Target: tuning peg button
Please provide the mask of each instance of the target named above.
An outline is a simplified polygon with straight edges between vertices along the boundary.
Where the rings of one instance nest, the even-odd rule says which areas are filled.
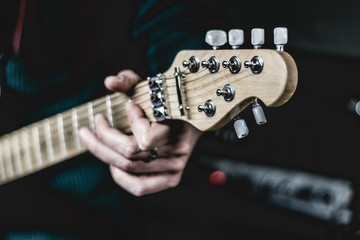
[[[256,123],[259,125],[265,124],[267,121],[265,114],[262,107],[261,106],[258,102],[256,98],[255,99],[252,108],[252,110]]]
[[[239,139],[243,138],[247,136],[249,132],[249,130],[247,126],[246,121],[243,119],[239,118],[235,120],[234,124],[234,128],[237,135]]]
[[[251,42],[255,49],[257,49],[261,47],[264,44],[265,40],[265,34],[264,29],[260,28],[253,28],[251,32]]]
[[[228,33],[229,44],[231,45],[233,49],[236,49],[240,47],[244,42],[244,33],[242,29],[231,29]]]
[[[288,32],[287,28],[283,27],[278,27],[274,29],[274,44],[276,45],[276,49],[279,51],[283,51],[284,49],[284,45],[287,44],[288,38]]]
[[[227,35],[225,31],[221,30],[210,30],[206,32],[205,42],[208,43],[215,51],[219,47],[223,45],[227,42]]]

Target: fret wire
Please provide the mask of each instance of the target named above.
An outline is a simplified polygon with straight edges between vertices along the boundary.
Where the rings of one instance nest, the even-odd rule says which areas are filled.
[[[32,167],[31,159],[29,142],[28,129],[23,127],[21,135],[22,143],[24,154],[24,166],[26,171],[30,171]]]
[[[95,131],[94,117],[93,104],[94,103],[90,102],[87,104],[88,108],[88,112],[89,124],[91,126],[89,126],[94,133]]]
[[[12,162],[11,151],[11,146],[10,142],[9,137],[7,134],[5,137],[5,147],[4,145],[5,153],[5,170],[6,172],[8,177],[13,178],[14,176],[13,166]]]
[[[88,120],[90,119],[88,116],[89,109],[91,109],[91,107],[86,108],[88,109],[80,108],[84,114],[79,114],[79,111],[77,111],[78,115],[78,121],[79,123],[84,121],[88,119]],[[112,101],[112,108],[120,106],[121,104],[125,104],[128,100],[129,99],[125,99],[117,98],[120,96],[115,96],[117,101]],[[63,116],[64,122],[64,128],[69,127],[72,123],[70,113],[69,116]],[[99,109],[93,109],[100,112],[106,112],[106,108],[100,108],[102,109],[97,108]],[[56,129],[51,129],[51,130],[52,135],[55,131],[56,133]],[[40,137],[42,133],[40,131]],[[90,101],[90,104],[88,103],[89,106],[91,103]],[[93,106],[95,105],[93,104],[92,104]],[[79,109],[78,107],[77,110]],[[90,111],[91,113],[91,110]]]
[[[78,109],[74,108],[72,110],[72,122],[73,128],[75,139],[76,148],[78,151],[81,150],[81,145],[79,136],[78,131],[79,131],[78,122],[78,117],[77,110]]]
[[[54,154],[53,149],[52,136],[50,120],[48,119],[46,119],[44,123],[44,132],[46,141],[46,146],[48,157],[51,163],[52,162],[54,161]]]
[[[64,116],[64,127],[69,127],[72,123],[70,116],[66,116],[65,118]],[[88,117],[86,112],[86,115],[81,115],[77,114],[78,116],[78,121],[79,123],[88,120]],[[113,101],[112,108],[113,108],[125,103],[127,102],[125,100],[117,103],[117,102],[114,103]],[[96,110],[98,112],[106,112],[106,108],[102,108],[100,109],[94,109],[94,111]]]
[[[63,115],[58,113],[57,118],[58,134],[61,148],[63,156],[67,156],[67,152],[65,138],[63,122]]]
[[[4,153],[2,145],[2,140],[0,143],[0,165],[1,163],[0,168],[0,172],[1,176],[0,177],[1,181],[5,181],[6,179],[5,167],[4,160]]]
[[[11,145],[11,147],[13,151],[14,157],[14,173],[17,175],[21,175],[22,171],[21,160],[21,156],[20,152],[19,143],[18,133],[16,132],[14,132],[11,137],[10,139],[12,147]]]
[[[53,140],[51,136],[57,130],[52,128],[51,127],[51,121],[47,118],[43,123],[44,131],[39,131],[39,124],[34,124],[31,129],[32,135],[32,145],[36,158],[33,162],[38,166],[43,166],[42,151],[40,143],[40,138],[45,136],[46,147],[47,147],[46,151],[49,158],[52,162],[54,159],[54,154],[52,146],[55,142],[59,141],[65,143],[65,138],[64,131],[61,126],[65,127],[65,119],[68,126],[70,118],[62,116],[64,117],[60,118],[58,114],[57,119],[57,123],[59,127],[60,140],[55,139],[56,141]],[[113,107],[116,107],[122,104],[125,104],[128,99],[125,99],[122,94],[114,94],[109,97],[109,96],[105,98],[105,102],[107,105],[105,109],[101,108],[95,110],[103,112],[108,111],[109,113],[107,114],[113,125],[113,120],[109,116],[114,114]],[[28,130],[24,128],[21,134],[23,144],[24,152],[24,165],[27,170],[31,170],[32,166],[31,156],[30,151],[29,137]],[[7,152],[8,166],[7,170],[9,175],[13,176],[14,172],[11,159],[11,148],[10,146]],[[21,161],[20,150],[18,147],[19,143],[19,139],[15,139],[12,147],[14,150],[14,154],[19,161]],[[88,113],[90,109],[90,114],[94,112],[94,102],[90,102],[90,105],[88,102]],[[148,88],[147,84],[144,83],[143,85],[136,89]],[[138,93],[133,96],[138,97],[146,94],[146,93]],[[78,131],[78,125],[74,127],[75,136]],[[93,117],[90,116],[91,125],[94,127],[93,121]],[[15,160],[14,164],[16,164],[18,169],[20,163]],[[64,154],[67,148],[62,145],[62,146]],[[5,173],[5,163],[3,160],[3,170]],[[10,140],[7,140],[7,145],[11,146]],[[102,102],[96,101],[97,105]],[[109,111],[109,106],[111,106],[111,111]],[[72,117],[75,115],[73,110]],[[77,149],[79,149],[80,144],[79,144]],[[111,97],[115,100],[112,101]],[[81,109],[84,111],[84,108]],[[80,142],[78,138],[78,142]]]
[[[111,98],[108,94],[106,97],[106,103],[107,117],[109,122],[111,126],[114,126],[112,111],[112,107]]]
[[[36,157],[35,159],[36,167],[41,167],[43,164],[41,152],[40,140],[39,137],[39,129],[37,124],[35,124],[32,129],[32,133],[34,144],[35,155]]]

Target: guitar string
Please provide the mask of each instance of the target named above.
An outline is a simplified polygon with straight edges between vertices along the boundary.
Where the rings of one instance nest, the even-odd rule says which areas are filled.
[[[95,105],[96,104],[93,105],[94,111],[95,112],[102,113],[106,111],[107,111],[107,107],[101,109],[97,109],[96,107],[101,104],[101,106],[104,106],[105,101],[102,99],[102,101]],[[80,111],[76,112],[78,113],[78,116],[81,120],[78,122],[87,120],[89,118],[88,114],[88,110],[84,108],[81,109],[84,114],[85,111],[85,117],[79,116]],[[124,103],[128,100],[127,99],[123,100],[120,99],[121,101],[117,103],[112,100],[111,106],[112,108],[119,107],[116,105],[126,104]],[[136,95],[132,96],[132,99],[136,98],[140,96],[144,95],[150,91],[145,91],[141,93],[137,93]],[[135,102],[138,104],[144,104],[144,103],[149,100],[147,99],[145,100]],[[232,76],[230,75],[220,81],[222,81],[226,80]],[[65,118],[63,119],[64,123],[66,122],[70,122]],[[149,88],[145,85],[143,85],[142,88]],[[175,92],[170,92],[170,94],[175,94]],[[170,99],[169,98],[170,105],[172,103]],[[209,76],[205,76],[202,78],[206,78]],[[64,126],[68,126],[68,124],[64,124]],[[198,88],[197,89],[193,89],[193,91],[197,90]],[[170,86],[170,88],[172,87],[176,87],[174,86]],[[168,88],[168,85],[165,87]],[[172,90],[170,89],[169,89],[170,91]],[[70,118],[70,117],[71,116],[67,117]],[[139,89],[141,88],[136,88]],[[71,122],[70,125],[72,124]]]
[[[205,86],[203,86],[196,88],[191,88],[191,90],[188,90],[185,88],[187,87],[191,87],[190,83],[197,80],[199,81],[203,79],[208,77],[208,75],[206,75],[199,79],[193,77],[195,76],[207,70],[208,69],[203,69],[203,70],[194,74],[189,75],[182,79],[183,81],[187,79],[187,83],[184,87],[184,91],[185,89],[189,93],[198,90],[199,88],[203,88]],[[78,123],[78,124],[83,122],[87,119],[89,118],[88,113],[88,109],[84,107],[76,110],[77,111],[78,119],[80,119]],[[107,108],[103,109],[96,109],[97,106],[100,105],[102,106],[104,103],[104,99],[99,99],[101,100],[96,100],[93,102],[89,102],[93,104],[92,107],[94,110],[94,112],[101,112],[101,113],[107,110]],[[67,126],[73,125],[72,120],[70,124],[68,124],[70,118],[72,118],[71,114],[69,113],[67,114],[71,116],[69,116],[64,118],[65,113],[63,113],[62,118],[63,116],[62,122],[63,120],[64,127],[69,127]],[[146,87],[147,83],[146,81],[142,81],[133,89],[138,90],[145,87]],[[171,92],[171,88],[175,86],[175,83],[172,84],[167,84],[166,88],[170,91],[169,92],[168,94],[172,94],[176,92]],[[145,91],[136,94],[132,97],[133,99],[137,97],[139,97],[147,93],[149,91]],[[122,102],[116,104],[113,100],[112,102],[112,106],[110,107],[117,107],[117,105],[120,105],[124,103],[124,101],[120,101]],[[53,131],[49,133],[54,135],[54,132],[58,132],[58,130],[51,130]],[[167,77],[165,81],[169,79],[173,79],[174,78],[172,75],[171,77]],[[85,117],[83,117],[79,114],[84,113],[85,111],[86,113]],[[215,83],[219,81],[224,81],[224,79],[217,79],[219,80],[215,80]],[[111,99],[111,97],[119,97],[114,95],[109,95]],[[143,101],[139,102],[137,104],[141,104],[145,102]],[[222,69],[220,72],[221,72],[227,69]],[[229,79],[231,75],[226,78],[227,79]],[[242,75],[243,72],[238,73]],[[168,104],[172,104],[169,98],[170,103]],[[115,112],[113,112],[113,115],[115,115]],[[185,73],[185,70],[184,72],[181,73]],[[121,117],[120,120],[122,119]]]
[[[205,69],[201,71],[186,77],[181,80],[187,80],[187,84],[183,88],[189,93],[197,90],[204,87],[204,86],[189,90],[186,89],[186,87],[189,87],[190,83],[197,80],[201,80],[209,76],[203,76],[202,78],[198,79],[195,78],[191,79],[190,78],[195,76],[208,69]],[[78,123],[79,125],[87,119],[89,119],[88,110],[85,106],[79,109],[76,109],[78,117]],[[65,112],[59,115],[63,116],[62,117],[63,127],[73,126],[73,120],[71,114],[69,112]],[[108,110],[108,107],[100,110],[95,108],[99,105],[103,107],[104,99],[99,99],[92,102],[87,103],[91,103],[94,112],[98,112],[102,113]],[[138,90],[141,88],[147,87],[146,81],[141,81],[133,90]],[[129,99],[120,99],[121,101],[119,103],[111,102],[111,107],[118,107],[117,105],[124,104]],[[166,86],[169,90],[168,94],[176,94],[171,92],[171,88],[177,84],[173,83]],[[132,98],[134,98],[141,96],[145,94],[150,91],[146,91],[135,94]],[[116,99],[121,95],[117,95],[113,94],[114,95],[109,95],[111,100],[112,97]],[[116,114],[122,111],[122,110],[112,112],[112,115],[118,115]],[[39,137],[40,138],[40,134],[45,135],[44,131],[39,131],[38,129]],[[78,114],[82,112],[87,112],[84,117]],[[57,131],[59,135],[59,130],[55,131],[53,130],[49,133],[52,135]],[[55,142],[53,138],[52,140],[56,143],[56,141],[60,142],[60,138],[55,138]],[[169,79],[176,78],[172,76],[173,77],[166,77],[165,81]],[[119,120],[122,120],[128,116],[121,116]],[[224,81],[224,79],[219,79],[214,82]],[[65,113],[71,116],[69,116],[64,118]],[[68,122],[71,117],[71,122],[69,125]],[[143,101],[137,103],[140,104],[145,102]],[[28,144],[29,147],[34,144]],[[229,75],[226,79],[230,79]],[[51,121],[50,118],[46,120]],[[224,69],[219,72],[225,71]],[[12,134],[8,136],[11,137]],[[170,98],[169,100],[171,105]],[[2,140],[2,136],[0,139]],[[238,73],[241,74],[242,72]],[[121,122],[123,121],[118,121]]]
[[[85,104],[84,106],[76,109],[78,117],[78,125],[86,121],[87,122],[89,118],[89,114],[88,109]],[[107,107],[99,109],[97,108],[99,105],[102,107],[106,101],[102,98],[94,101],[92,106],[94,113],[103,113],[107,111]],[[70,110],[67,112],[61,113],[63,120],[62,118],[64,128],[71,126],[73,126],[72,118]],[[108,96],[115,98],[111,101],[111,108],[119,107],[117,106],[123,104],[129,99],[120,99],[120,102],[116,102],[113,100],[117,100],[121,94],[116,94],[117,93]],[[144,92],[137,93],[131,98],[133,99],[139,97],[149,92],[150,91],[142,91]],[[138,90],[142,88],[148,88],[147,84],[144,80],[142,83],[143,84],[136,87],[135,90]],[[168,94],[175,94],[175,92],[171,92],[171,87],[175,87],[168,84],[167,87],[169,91]],[[54,133],[58,133],[58,129],[51,128],[52,131],[49,133],[54,136]],[[230,78],[232,75],[228,75],[225,79],[216,80],[215,83],[219,81],[223,81]],[[143,104],[145,100],[136,102],[139,104]],[[191,81],[190,77],[194,77],[191,75],[185,79]],[[199,88],[193,89],[192,87],[192,91],[196,91]],[[208,75],[201,77],[207,79]],[[173,103],[169,98],[169,104]],[[52,121],[57,121],[57,119],[52,119]],[[39,134],[40,134],[44,131],[40,131]],[[199,80],[198,78],[193,80]],[[122,121],[122,118],[118,119]],[[87,123],[83,125],[88,125]],[[112,114],[115,115],[115,112]],[[45,135],[46,133],[42,134]],[[190,99],[192,98],[187,98]],[[48,120],[50,119],[45,119]]]
[[[205,71],[207,71],[208,70],[204,68],[204,69],[182,79],[183,81],[186,80],[187,80],[187,84],[183,87],[183,90],[187,91],[187,93],[190,93],[204,87],[205,86],[200,86],[196,88],[191,88],[191,90],[186,89],[186,87],[190,87],[190,83],[197,80],[198,81],[203,80],[203,79],[208,77],[208,75],[206,75],[199,79],[193,77]],[[137,90],[141,88],[146,87],[147,83],[146,79],[145,81],[141,81],[135,88],[135,90]],[[146,94],[149,91],[145,91],[137,95],[132,96],[132,100],[133,99],[142,95]],[[166,88],[170,88],[176,85],[177,84],[174,83],[170,84],[166,84]],[[165,81],[170,80],[168,79],[173,79],[175,78],[174,76],[168,77],[170,76],[165,76]],[[212,83],[216,83],[220,81],[224,81],[224,79],[217,79],[219,80],[214,80],[216,81]],[[218,72],[226,71],[226,69],[223,69]],[[184,73],[189,69],[185,69],[187,70],[180,72],[182,73]],[[94,102],[92,107],[94,108],[97,106],[93,106],[96,104]],[[107,110],[105,109],[101,110],[100,111],[100,112],[105,111]],[[230,75],[225,79],[229,79],[231,75]],[[102,101],[98,104],[103,104],[103,99]],[[139,104],[142,104],[144,102],[139,102]],[[237,74],[241,74],[243,72],[241,72]],[[86,109],[83,109],[83,111],[86,111]],[[189,79],[192,78],[194,79]]]

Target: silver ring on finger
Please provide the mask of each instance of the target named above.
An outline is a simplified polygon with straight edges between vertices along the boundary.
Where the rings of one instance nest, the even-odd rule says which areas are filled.
[[[149,157],[146,158],[142,160],[145,162],[149,162],[156,159],[158,156],[158,147],[156,147],[154,148],[150,151],[150,153]]]

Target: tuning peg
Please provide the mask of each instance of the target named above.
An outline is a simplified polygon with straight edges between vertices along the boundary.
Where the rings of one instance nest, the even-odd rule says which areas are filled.
[[[219,47],[223,45],[227,42],[227,35],[225,31],[221,30],[210,30],[206,32],[205,42],[207,43],[215,50]]]
[[[264,44],[265,40],[265,34],[264,29],[260,28],[253,28],[251,32],[251,42],[255,49],[257,49],[261,47]]]
[[[248,135],[249,131],[245,120],[241,118],[236,118],[234,124],[234,128],[238,138],[240,139],[246,137]]]
[[[274,29],[274,43],[276,46],[276,50],[281,51],[285,50],[284,49],[284,45],[287,44],[288,38],[288,33],[287,28],[283,27],[278,27]]]
[[[256,123],[259,125],[265,124],[267,121],[266,117],[264,113],[263,109],[259,103],[258,104],[257,98],[255,98],[252,107],[252,111],[255,118]]]
[[[244,33],[242,29],[231,29],[228,33],[229,44],[231,45],[233,49],[237,49],[243,44],[244,40]]]

